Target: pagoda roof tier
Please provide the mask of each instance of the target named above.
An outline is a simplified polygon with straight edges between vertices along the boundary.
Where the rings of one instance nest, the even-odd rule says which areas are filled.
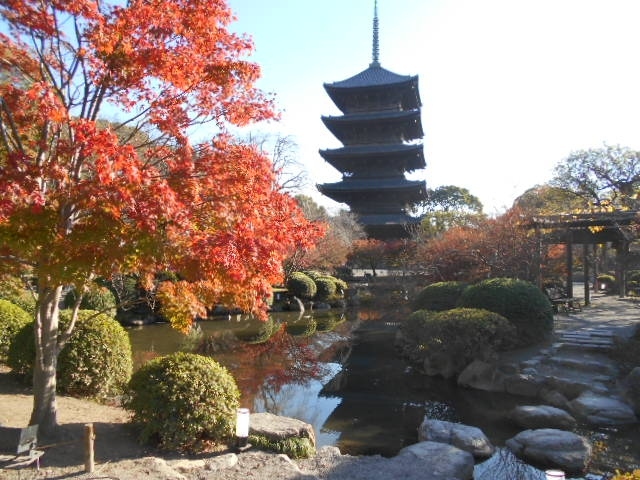
[[[411,110],[407,111],[385,111],[366,113],[349,114],[341,116],[322,116],[322,121],[335,137],[344,144],[348,144],[351,141],[350,134],[355,128],[362,129],[393,131],[403,134],[404,140],[414,140],[422,138],[424,135],[421,123],[420,110]]]
[[[419,223],[420,219],[409,215],[405,213],[398,213],[396,214],[362,214],[358,215],[358,222],[365,226],[376,225],[402,225]]]
[[[343,112],[348,109],[349,99],[355,97],[360,97],[367,94],[376,94],[381,93],[402,99],[402,104],[405,109],[413,109],[421,106],[421,102],[418,87],[418,76],[400,75],[385,69],[378,65],[373,65],[365,70],[345,80],[324,84],[325,89],[336,106]]]
[[[346,179],[340,182],[320,184],[316,186],[320,192],[338,202],[351,204],[354,196],[364,199],[368,196],[378,196],[382,195],[389,196],[393,199],[392,203],[404,203],[410,200],[417,200],[424,197],[426,193],[426,182],[417,180],[408,180],[404,178],[378,178],[376,179]]]
[[[377,144],[369,145],[348,146],[340,148],[320,150],[320,155],[335,168],[341,172],[358,170],[362,168],[366,168],[371,161],[383,161],[391,165],[403,164],[403,171],[411,171],[424,168],[426,165],[423,148],[423,144]]]
[[[409,237],[409,231],[406,227],[412,225],[416,225],[421,222],[421,218],[412,217],[405,213],[398,214],[382,214],[360,215],[358,217],[359,222],[364,226],[365,230],[370,237],[381,239],[402,238]]]

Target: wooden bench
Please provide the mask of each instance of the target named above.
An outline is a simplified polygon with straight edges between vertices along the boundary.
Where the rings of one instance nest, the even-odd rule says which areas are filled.
[[[0,427],[0,469],[16,469],[28,466],[35,463],[38,470],[40,466],[39,461],[44,452],[36,449],[37,445],[37,439],[38,425],[32,425],[25,428],[5,427]]]

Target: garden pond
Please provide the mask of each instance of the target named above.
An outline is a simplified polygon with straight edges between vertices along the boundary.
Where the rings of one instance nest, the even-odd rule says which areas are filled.
[[[402,448],[417,441],[417,428],[425,416],[468,424],[482,429],[495,445],[499,446],[520,431],[507,421],[505,414],[515,406],[527,402],[521,397],[458,388],[454,382],[422,375],[407,365],[395,352],[394,341],[398,326],[397,315],[362,309],[358,311],[273,312],[266,323],[243,315],[232,315],[199,322],[193,333],[184,335],[165,324],[155,324],[129,329],[136,365],[156,356],[183,350],[208,354],[227,367],[235,377],[242,394],[241,404],[255,412],[269,412],[302,420],[313,425],[316,433],[318,446],[335,445],[344,453],[355,455],[379,454],[392,457]],[[640,461],[638,450],[640,434],[611,430],[577,432],[589,437],[597,447],[600,466],[593,469],[607,471]],[[541,478],[537,469],[516,478],[529,479]],[[519,464],[503,452],[499,457],[503,463]],[[484,478],[480,473],[477,468],[476,478]]]

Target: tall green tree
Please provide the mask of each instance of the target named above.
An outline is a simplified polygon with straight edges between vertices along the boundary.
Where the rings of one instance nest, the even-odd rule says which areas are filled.
[[[470,193],[468,189],[452,185],[438,187],[427,191],[427,199],[421,203],[419,207],[423,215],[422,228],[424,234],[429,237],[436,236],[453,227],[460,227],[473,225],[483,218],[483,206],[479,199]]]
[[[617,145],[606,145],[602,148],[574,151],[565,159],[557,164],[551,184],[574,193],[582,198],[587,206],[598,208],[629,209],[635,210],[640,208],[639,196],[640,192],[640,152]]]

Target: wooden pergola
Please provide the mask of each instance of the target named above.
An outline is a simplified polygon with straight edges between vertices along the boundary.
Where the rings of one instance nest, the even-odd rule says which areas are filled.
[[[532,218],[527,227],[535,229],[540,244],[567,244],[567,296],[573,297],[573,245],[583,245],[583,259],[585,283],[584,288],[585,305],[590,303],[588,249],[588,245],[594,245],[610,243],[616,251],[616,278],[619,284],[619,296],[626,297],[626,268],[630,245],[637,237],[633,228],[640,226],[640,211],[616,211],[579,214],[569,214],[538,216]],[[539,285],[542,286],[541,274],[539,274]]]

